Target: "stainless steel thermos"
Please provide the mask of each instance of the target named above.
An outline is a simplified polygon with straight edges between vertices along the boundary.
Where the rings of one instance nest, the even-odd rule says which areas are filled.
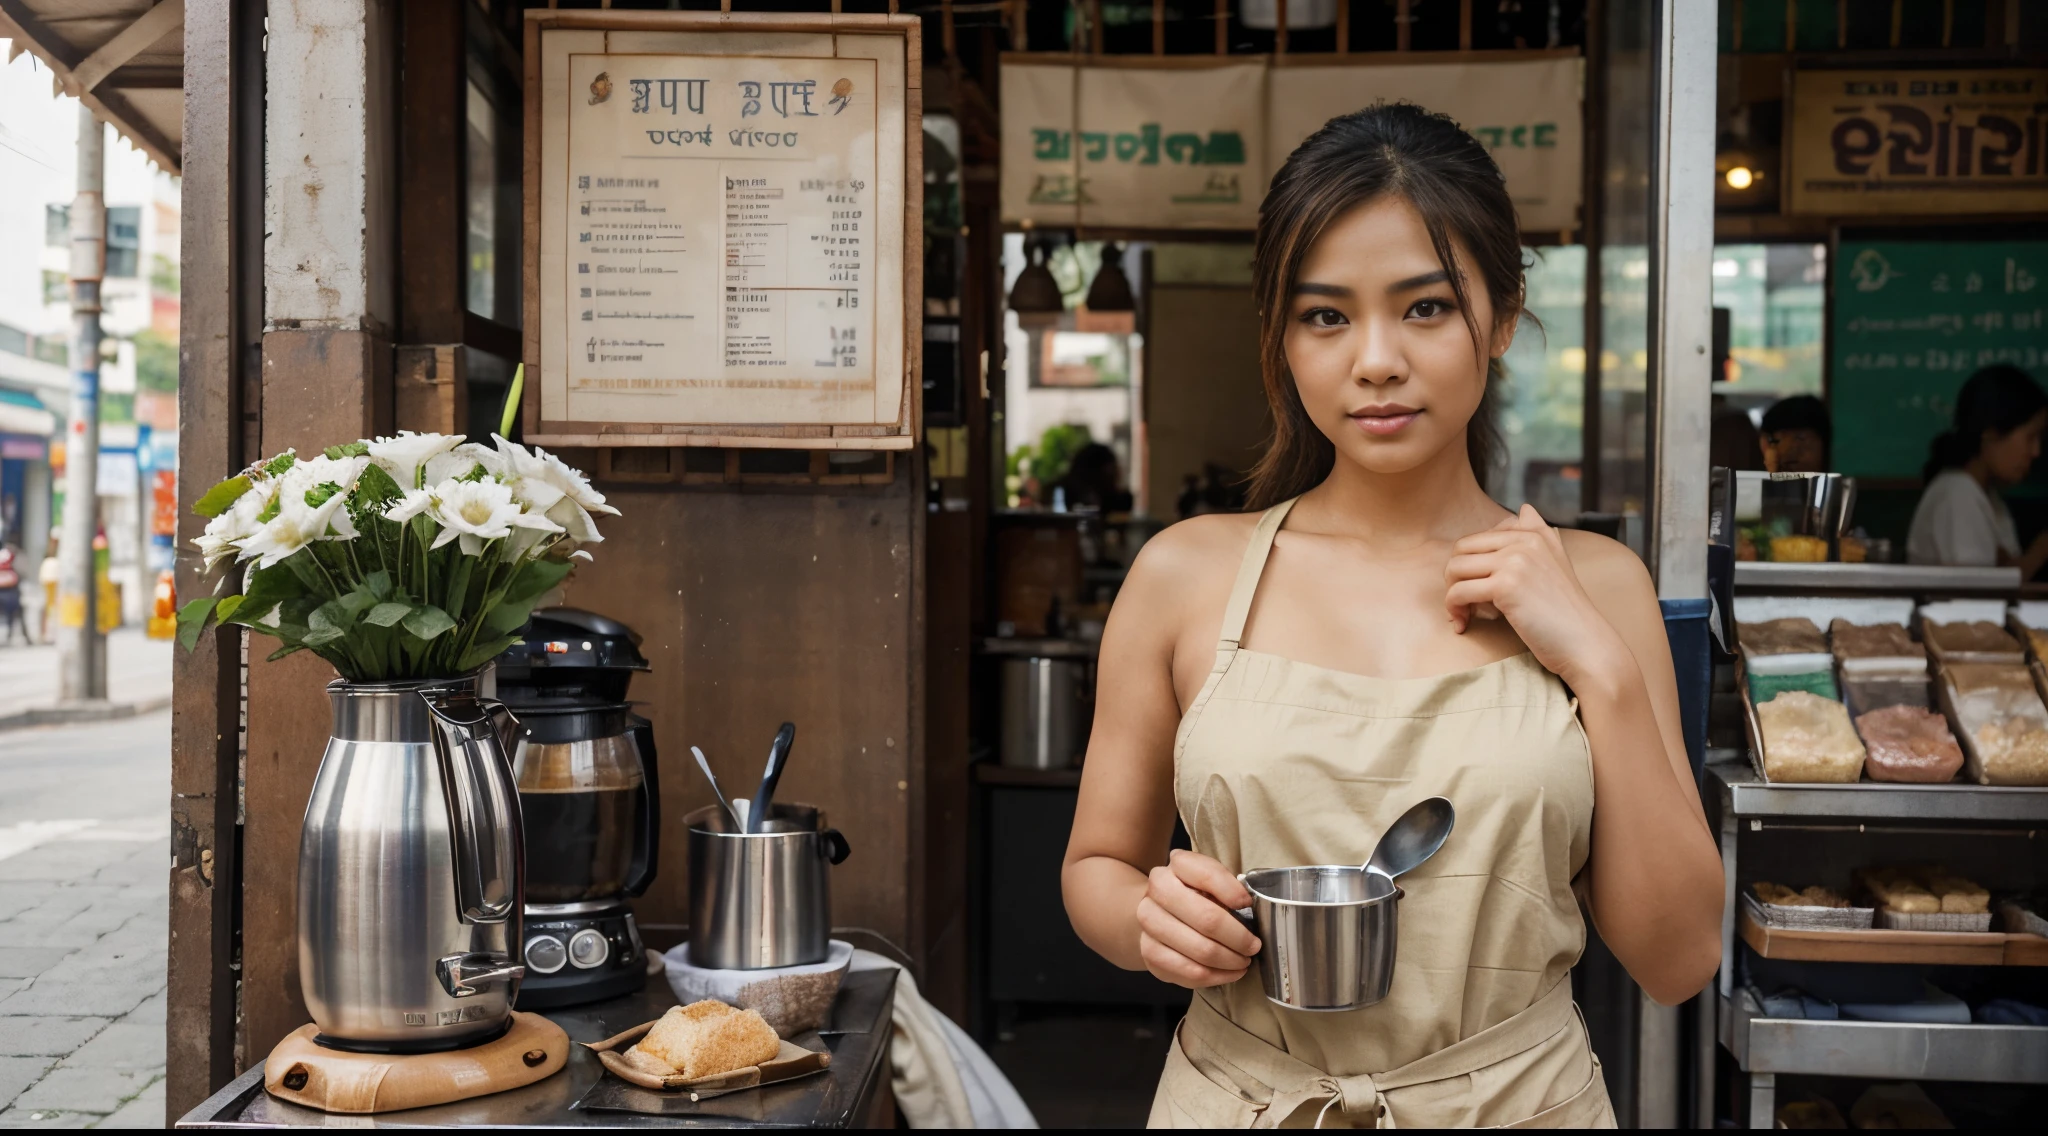
[[[820,963],[828,958],[831,909],[829,867],[845,860],[850,848],[838,830],[823,827],[820,811],[804,804],[776,802],[771,806],[764,832],[740,833],[723,806],[706,806],[688,815],[690,961],[693,966],[715,969],[759,969]]]
[[[329,684],[334,724],[303,822],[298,881],[298,943],[303,997],[324,1043],[341,1048],[399,1053],[451,1049],[489,1039],[507,1028],[523,967],[516,962],[523,897],[523,852],[520,808],[503,740],[512,723],[502,704],[477,696],[473,679],[423,683]]]

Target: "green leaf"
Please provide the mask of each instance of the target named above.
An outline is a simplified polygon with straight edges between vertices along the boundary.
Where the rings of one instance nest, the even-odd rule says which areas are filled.
[[[246,601],[246,597],[242,595],[229,595],[220,600],[218,610],[218,618],[225,623]]]
[[[275,661],[305,649],[305,643],[292,643],[281,647],[267,656],[266,661]]]
[[[294,451],[288,450],[271,459],[261,467],[265,473],[272,477],[278,477],[291,469],[298,462]]]
[[[458,617],[462,614],[467,596],[468,585],[476,562],[476,557],[462,555],[457,558],[449,573],[445,596],[441,605],[444,610]]]
[[[368,453],[367,442],[358,441],[344,445],[330,446],[325,448],[323,452],[326,457],[333,460],[339,460],[351,457],[362,456]]]
[[[456,626],[456,621],[441,608],[431,605],[422,605],[403,619],[402,624],[407,631],[423,641],[431,641]]]
[[[388,600],[392,593],[392,583],[390,573],[380,569],[370,573],[365,577],[364,585],[377,600]]]
[[[521,566],[506,589],[505,598],[513,602],[535,600],[565,579],[575,565],[573,561],[531,560]]]
[[[411,604],[400,602],[384,602],[372,607],[363,618],[364,622],[377,627],[388,628],[397,624],[415,609]]]
[[[257,517],[258,522],[266,524],[275,519],[281,512],[282,502],[281,495],[270,500],[264,509],[260,511]]]
[[[210,488],[194,505],[194,513],[210,518],[216,517],[226,512],[240,497],[251,489],[252,483],[247,475],[239,475],[223,481]]]
[[[344,594],[336,601],[346,608],[352,617],[373,606],[378,602],[378,597],[366,587],[360,586]]]
[[[373,464],[365,467],[358,480],[354,498],[354,502],[378,505],[397,499],[403,495],[399,486],[382,467]]]
[[[354,612],[350,611],[340,600],[325,602],[308,616],[307,625],[315,633],[333,632],[344,633],[354,621]],[[312,641],[309,635],[308,642]]]
[[[533,603],[532,599],[517,601],[506,599],[493,608],[484,616],[483,627],[488,631],[499,634],[506,634],[520,630],[530,619]]]
[[[305,589],[295,573],[283,563],[254,572],[241,602],[231,613],[224,610],[220,616],[221,621],[254,627],[278,607],[281,602],[304,595]]]
[[[310,647],[322,646],[342,639],[347,633],[346,629],[339,627],[317,627],[309,632],[302,640],[303,645]]]
[[[522,636],[516,634],[476,645],[458,661],[457,669],[465,672],[479,666],[522,641]]]
[[[190,601],[181,607],[177,615],[178,639],[188,652],[195,650],[197,640],[218,601],[210,597]]]
[[[309,507],[317,508],[324,504],[334,496],[342,492],[341,486],[335,482],[330,481],[321,483],[307,491],[304,495],[304,500]]]

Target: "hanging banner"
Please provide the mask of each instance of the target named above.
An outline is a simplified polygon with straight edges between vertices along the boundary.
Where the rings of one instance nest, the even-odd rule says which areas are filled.
[[[1791,126],[1787,136],[1790,212],[1800,214],[1942,214],[2037,211],[2048,188],[2048,117],[2042,109],[2048,98],[2048,69],[1943,71],[1892,70],[1802,71],[1794,75]]]
[[[1503,173],[1523,231],[1536,232],[1578,228],[1583,156],[1581,97],[1582,60],[1574,57],[1475,63],[1276,67],[1271,72],[1268,91],[1267,168],[1276,171],[1292,150],[1331,119],[1380,102],[1406,101],[1449,116],[1486,146]]]
[[[1527,232],[1577,228],[1582,159],[1581,61],[1576,55],[1489,63],[1301,66],[1272,66],[1267,59],[1210,64],[1198,57],[1174,57],[1166,63],[1083,64],[1022,54],[1005,56],[1002,68],[1002,206],[1006,223],[1138,229],[1250,230],[1269,178],[1295,146],[1331,118],[1385,100],[1405,99],[1449,115],[1486,144],[1500,165]]]
[[[912,445],[914,418],[908,329],[915,326],[916,231],[905,224],[920,208],[906,140],[919,132],[906,39],[917,23],[892,17],[847,18],[831,36],[785,31],[774,20],[655,12],[589,28],[577,13],[551,11],[529,19],[529,51],[540,77],[528,83],[528,223],[529,321],[526,437],[550,445],[748,446],[885,449]]]
[[[1266,179],[1260,145],[1266,67],[1261,62],[1195,67],[1046,65],[1007,61],[1029,56],[1011,56],[1002,65],[1002,195],[1005,221],[1056,225],[1162,229],[1248,229],[1254,226]]]

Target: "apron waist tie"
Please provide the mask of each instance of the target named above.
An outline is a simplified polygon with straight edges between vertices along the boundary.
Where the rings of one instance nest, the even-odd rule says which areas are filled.
[[[1198,994],[1191,1002],[1185,1029],[1180,1031],[1181,1044],[1191,1063],[1206,1074],[1205,1065],[1230,1065],[1252,1082],[1272,1087],[1272,1095],[1253,1126],[1260,1128],[1321,1128],[1333,1108],[1358,1127],[1398,1128],[1385,1094],[1392,1090],[1468,1075],[1537,1047],[1571,1025],[1575,1012],[1569,980],[1561,980],[1527,1009],[1468,1038],[1395,1069],[1383,1073],[1336,1076],[1313,1067],[1229,1020]]]

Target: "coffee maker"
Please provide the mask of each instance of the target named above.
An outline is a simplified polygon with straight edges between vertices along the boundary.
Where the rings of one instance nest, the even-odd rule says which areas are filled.
[[[568,607],[536,611],[522,641],[497,658],[496,693],[518,719],[511,760],[525,829],[526,882],[522,957],[527,971],[516,1004],[528,1010],[583,1004],[637,991],[646,981],[646,956],[628,901],[644,893],[657,871],[659,812],[657,760],[651,724],[635,713],[626,695],[633,673],[650,669],[632,629],[601,615]]]

